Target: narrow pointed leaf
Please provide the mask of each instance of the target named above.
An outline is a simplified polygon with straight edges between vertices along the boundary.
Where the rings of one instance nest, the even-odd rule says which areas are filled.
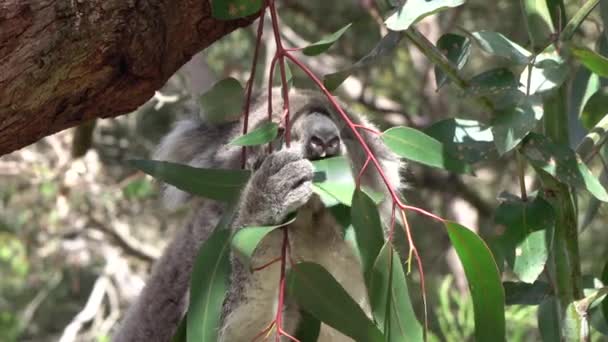
[[[352,24],[351,22],[337,31],[329,35],[324,37],[320,40],[304,48],[302,52],[306,55],[310,56],[314,56],[322,53],[326,51],[330,47],[349,29]]]
[[[381,249],[384,244],[384,236],[381,222],[377,207],[373,200],[361,190],[355,190],[352,200],[351,221],[354,228],[357,244],[361,258],[364,276],[367,280],[372,268]]]
[[[472,33],[472,34],[484,51],[490,54],[508,59],[515,64],[527,64],[531,57],[531,53],[519,45],[510,40],[500,33],[489,31],[480,31]]]
[[[288,273],[286,281],[288,293],[302,308],[321,321],[357,341],[383,342],[384,338],[382,334],[357,303],[351,298],[343,287],[337,282],[333,276],[320,265],[308,262],[296,264]]]
[[[585,104],[582,111],[581,116],[581,121],[584,127],[590,130],[602,120],[608,113],[608,88],[601,88],[590,97]]]
[[[214,123],[219,123],[235,121],[239,119],[243,111],[244,95],[243,87],[235,78],[227,78],[217,82],[206,92],[199,97],[199,103],[202,109],[202,114],[205,120]]]
[[[523,148],[525,155],[530,162],[534,167],[547,173],[560,182],[566,184],[582,189],[585,189],[598,199],[608,203],[608,193],[598,180],[581,160],[576,153],[566,146],[555,144],[545,137],[531,132]]]
[[[449,151],[445,148],[442,143],[422,132],[409,127],[394,127],[384,132],[381,137],[387,146],[394,152],[400,156],[430,166],[460,173],[465,173],[470,172],[470,167],[460,160],[451,155]]]
[[[406,279],[402,264],[398,254],[391,246],[389,241],[382,248],[375,262],[367,282],[370,301],[374,318],[379,328],[383,331],[387,326],[391,332],[384,331],[386,337],[390,337],[388,341],[410,341],[414,342],[423,340],[423,329],[414,312],[410,298]],[[387,313],[388,312],[390,321],[387,323]],[[387,305],[390,306],[387,311]]]
[[[130,160],[130,164],[153,177],[187,192],[200,196],[220,201],[230,201],[237,197],[249,179],[250,172],[243,170],[213,169],[203,169],[180,164],[150,160]]]
[[[391,30],[396,31],[401,31],[406,30],[413,24],[425,17],[443,10],[459,6],[464,4],[465,0],[409,0],[385,21],[386,26]]]
[[[233,249],[242,260],[248,265],[257,247],[264,237],[268,235],[272,231],[278,228],[286,226],[295,221],[296,216],[292,215],[286,222],[278,225],[271,226],[249,227],[240,228],[233,237],[231,243]],[[257,264],[252,266],[258,266]]]
[[[305,310],[300,310],[300,318],[297,329],[295,335],[296,339],[301,342],[317,342],[320,333],[321,325],[320,321]]]
[[[448,33],[440,37],[436,44],[438,49],[454,64],[458,70],[461,70],[467,62],[470,55],[471,47],[470,38],[454,34]],[[444,74],[439,67],[435,66],[434,70],[435,74],[436,84],[437,89],[441,88],[448,80],[447,75]]]
[[[608,77],[608,58],[598,54],[593,51],[583,47],[576,47],[572,46],[571,49],[573,55],[588,69],[594,73],[602,77]]]
[[[259,11],[262,7],[263,0],[211,0],[212,8],[212,16],[217,19],[224,20],[230,20],[245,17],[253,14]]]
[[[547,342],[560,341],[560,323],[558,315],[558,305],[556,297],[547,297],[539,306],[537,316],[538,324],[538,328],[543,342]]]
[[[190,298],[187,319],[187,342],[213,342],[217,341],[223,302],[228,289],[228,284],[230,272],[230,231],[219,224],[208,240],[202,244],[194,263],[190,289]]]
[[[498,269],[490,250],[480,237],[470,230],[454,222],[446,221],[445,225],[450,239],[463,266],[470,290],[474,308],[475,336],[477,341],[505,341],[505,297]]]
[[[549,9],[546,0],[523,0],[522,3],[527,22],[527,26],[532,44],[535,48],[538,48],[546,46],[555,30]]]
[[[252,146],[265,144],[270,142],[276,138],[278,131],[278,124],[273,122],[265,122],[258,127],[247,134],[240,136],[232,141],[231,140],[230,145],[243,146]]]

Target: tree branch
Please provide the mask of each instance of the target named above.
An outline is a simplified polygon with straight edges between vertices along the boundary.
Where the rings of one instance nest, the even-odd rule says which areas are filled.
[[[249,24],[255,16],[233,21],[219,21],[212,18],[209,1],[163,0],[135,1],[111,0],[72,1],[68,0],[8,0],[0,3],[0,156],[34,142],[43,137],[92,119],[114,117],[134,110],[152,96],[178,68],[188,61],[194,54],[235,29]]]

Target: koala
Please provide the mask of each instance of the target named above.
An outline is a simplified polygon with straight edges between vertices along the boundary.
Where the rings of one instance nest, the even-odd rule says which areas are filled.
[[[361,173],[367,158],[354,133],[324,95],[314,91],[291,89],[289,94],[291,119],[289,130],[291,138],[290,146],[276,146],[270,154],[266,146],[248,147],[246,165],[254,172],[240,195],[239,204],[232,226],[235,231],[244,227],[280,224],[292,211],[297,211],[296,220],[286,227],[289,231],[290,255],[295,262],[312,261],[324,266],[369,315],[369,305],[359,259],[342,235],[343,229],[312,189],[313,169],[311,161],[345,154],[350,162],[354,177],[361,175],[359,184],[386,196],[380,207],[381,216],[388,223],[392,203],[385,183],[371,164]],[[135,341],[170,341],[187,308],[190,277],[194,260],[200,246],[208,237],[226,208],[221,203],[206,199],[196,198],[168,185],[164,192],[164,199],[168,207],[176,207],[188,202],[192,207],[191,216],[185,228],[178,232],[156,264],[146,286],[140,296],[128,311],[113,340],[118,342]],[[223,305],[219,341],[232,342],[250,341],[275,318],[280,271],[279,262],[253,272],[233,256],[229,291]],[[236,169],[241,167],[241,148],[227,144],[242,133],[242,120],[234,122],[219,124],[197,121],[181,121],[162,141],[155,154],[156,159],[187,164],[195,167]],[[399,158],[387,148],[377,135],[367,130],[358,130],[361,136],[378,159],[391,187],[397,189],[401,186]],[[280,256],[283,236],[281,230],[275,230],[266,236],[256,250],[251,261],[252,266],[260,266]],[[288,298],[282,310],[284,331],[294,335],[300,318],[297,304]],[[250,127],[254,128],[268,119],[267,97],[261,95],[252,105],[249,119]],[[323,324],[318,341],[351,341],[351,339]],[[283,114],[280,89],[272,89],[272,120],[279,123]],[[346,111],[351,121],[357,125],[375,129],[368,121],[351,111]]]

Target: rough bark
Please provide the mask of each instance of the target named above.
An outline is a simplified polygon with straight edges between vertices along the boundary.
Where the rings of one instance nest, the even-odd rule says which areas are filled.
[[[150,98],[180,66],[187,62],[192,56],[232,30],[250,23],[253,18],[231,21],[219,21],[212,18],[208,0],[0,0],[0,156],[32,143],[45,136],[95,118],[107,118],[130,112]]]

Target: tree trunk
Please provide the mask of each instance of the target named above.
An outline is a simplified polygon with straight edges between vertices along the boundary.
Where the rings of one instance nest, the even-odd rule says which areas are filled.
[[[43,137],[98,117],[107,118],[130,112],[150,98],[180,66],[187,62],[194,54],[235,29],[249,24],[253,18],[231,21],[219,21],[212,18],[209,0],[0,0],[0,156],[32,143]]]

